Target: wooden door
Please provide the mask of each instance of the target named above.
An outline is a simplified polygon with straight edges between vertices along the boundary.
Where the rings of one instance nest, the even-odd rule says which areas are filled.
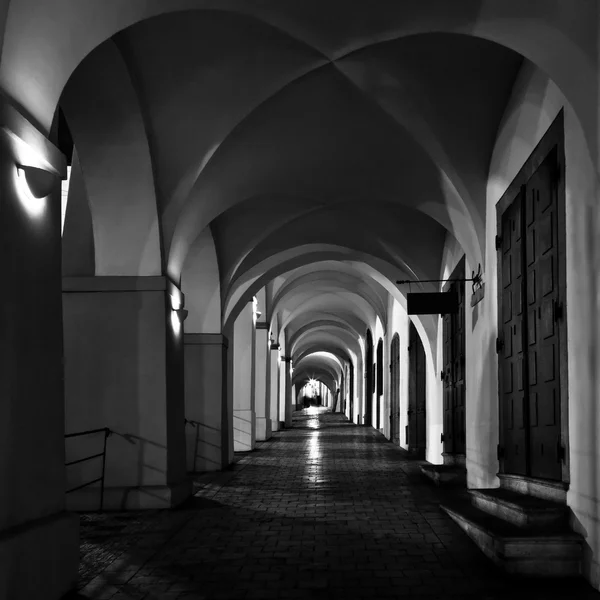
[[[448,290],[456,294],[458,298],[458,309],[456,314],[447,314],[443,316],[443,390],[444,406],[443,429],[443,446],[445,454],[465,454],[466,449],[465,402],[466,397],[465,384],[465,283],[454,281],[448,284]],[[461,279],[465,277],[465,262],[463,257],[449,279]]]
[[[444,406],[443,425],[443,449],[444,453],[450,454],[454,453],[454,422],[453,409],[455,402],[454,396],[453,373],[452,325],[451,315],[447,314],[443,316],[443,363],[444,367],[443,374],[443,402]]]
[[[520,192],[503,216],[501,222],[502,238],[501,277],[502,281],[502,330],[501,367],[499,375],[502,380],[502,395],[500,399],[501,444],[503,450],[504,472],[525,475],[527,471],[526,454],[526,431],[525,388],[523,378],[524,371],[523,334],[523,305],[522,301],[524,284],[522,261],[522,200]]]
[[[381,338],[378,342],[376,360],[377,360],[376,377],[376,409],[377,413],[376,420],[376,428],[380,430],[383,426],[381,419],[382,400],[383,392],[383,341]]]
[[[365,378],[366,379],[365,388],[365,401],[364,424],[369,426],[372,425],[373,401],[374,374],[373,353],[373,341],[371,332],[367,330],[366,351]]]
[[[500,222],[501,269],[500,276],[502,289],[501,304],[502,323],[499,365],[501,381],[500,416],[501,423],[499,455],[503,472],[557,480],[562,478],[561,434],[560,341],[558,321],[561,317],[559,269],[558,190],[558,165],[556,152],[550,152],[515,196],[514,200],[503,213]]]
[[[452,289],[458,296],[458,312],[452,316],[453,324],[453,361],[452,370],[454,390],[453,420],[454,454],[466,454],[466,419],[465,402],[466,398],[465,385],[465,369],[466,359],[465,354],[466,350],[465,343],[465,282],[453,282]],[[456,270],[457,275],[453,278],[459,279],[465,277],[465,264],[463,259]]]
[[[426,384],[425,355],[423,345],[413,324],[411,322],[409,334],[409,392],[408,415],[408,449],[420,456],[424,456],[426,445]]]
[[[532,476],[551,479],[560,479],[562,469],[559,457],[560,437],[559,339],[556,325],[558,301],[558,272],[556,159],[552,153],[542,164],[527,183],[525,215],[527,307],[528,377],[530,471]]]
[[[390,394],[391,398],[390,409],[390,418],[391,426],[390,439],[395,445],[400,445],[400,384],[400,343],[398,333],[393,337],[390,352],[391,359],[390,364]]]

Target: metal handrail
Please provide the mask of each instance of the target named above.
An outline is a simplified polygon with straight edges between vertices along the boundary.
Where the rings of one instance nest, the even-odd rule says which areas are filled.
[[[65,492],[67,494],[101,481],[100,498],[100,511],[103,511],[104,490],[105,484],[106,455],[107,439],[111,434],[113,432],[107,427],[68,434],[65,434],[65,439],[70,438],[100,433],[104,433],[103,451],[86,457],[65,463],[65,467],[73,465],[97,458],[102,457],[102,473],[100,477],[70,489]]]

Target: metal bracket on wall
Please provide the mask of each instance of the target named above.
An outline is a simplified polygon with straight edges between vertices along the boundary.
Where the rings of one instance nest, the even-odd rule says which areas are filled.
[[[479,264],[477,272],[472,271],[472,278],[438,279],[432,279],[412,281],[413,280],[399,280],[395,282],[400,285],[416,283],[435,283],[458,282],[472,282],[472,291],[474,295],[482,286],[483,282],[481,268],[481,264]]]

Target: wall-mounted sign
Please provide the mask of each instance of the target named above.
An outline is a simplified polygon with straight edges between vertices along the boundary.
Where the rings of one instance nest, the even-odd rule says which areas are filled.
[[[454,314],[458,312],[458,294],[454,291],[449,292],[431,293],[407,293],[407,311],[409,315],[436,314]]]

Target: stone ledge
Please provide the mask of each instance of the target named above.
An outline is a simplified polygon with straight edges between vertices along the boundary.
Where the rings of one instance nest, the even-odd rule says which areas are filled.
[[[466,501],[454,501],[440,505],[441,509],[448,514],[475,543],[486,556],[508,573],[531,576],[550,577],[578,577],[581,573],[581,565],[583,538],[579,535],[569,531],[549,533],[537,532],[527,532],[492,515],[483,512]]]

